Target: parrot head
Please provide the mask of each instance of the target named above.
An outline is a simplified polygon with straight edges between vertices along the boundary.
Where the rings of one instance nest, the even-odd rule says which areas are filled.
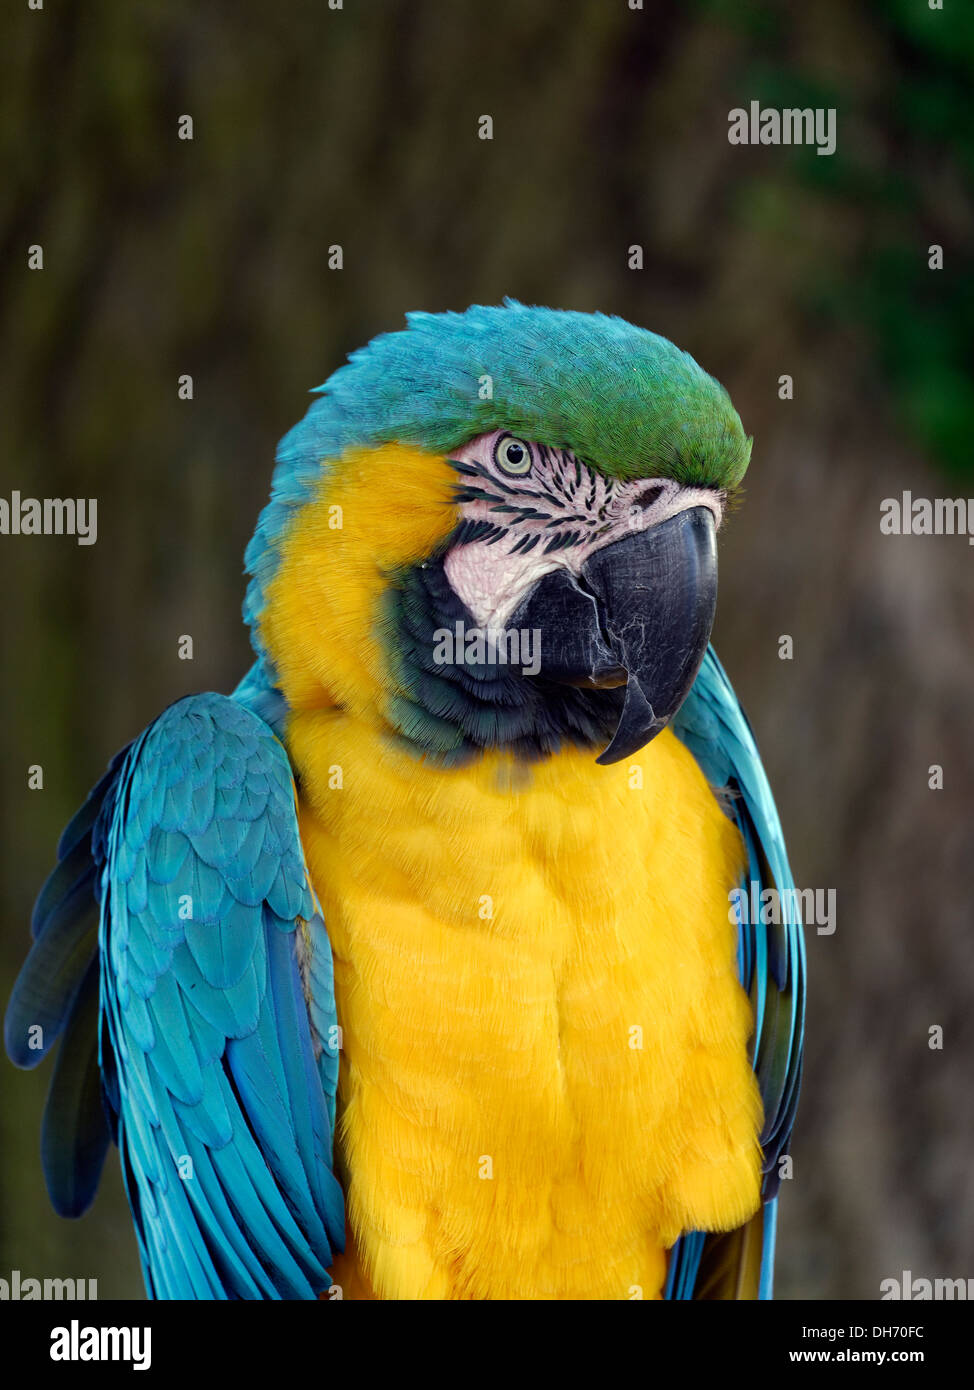
[[[669,341],[617,318],[506,303],[455,314],[409,314],[407,330],[378,337],[331,377],[304,419],[281,443],[272,496],[246,555],[252,579],[244,609],[266,677],[292,708],[338,708],[389,731],[422,755],[450,762],[495,749],[530,758],[547,755],[566,741],[598,749],[600,763],[628,757],[666,727],[689,692],[708,644],[717,601],[716,532],[748,464],[751,444],[724,389]]]

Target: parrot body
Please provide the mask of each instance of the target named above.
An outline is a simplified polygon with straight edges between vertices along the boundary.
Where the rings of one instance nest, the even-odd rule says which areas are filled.
[[[523,772],[504,754],[491,754],[450,771],[418,765],[407,749],[389,750],[380,714],[368,702],[369,655],[382,668],[371,623],[342,630],[340,681],[344,710],[321,709],[321,687],[309,680],[303,708],[296,665],[331,635],[303,577],[328,594],[337,625],[351,610],[346,551],[370,553],[375,579],[432,550],[432,499],[449,499],[449,470],[402,448],[338,462],[289,537],[268,599],[263,631],[271,655],[293,694],[286,738],[300,788],[302,842],[332,944],[343,1053],[341,1151],[356,1257],[332,1270],[345,1292],[374,1286],[378,1297],[549,1298],[659,1296],[666,1277],[665,1252],[683,1230],[735,1228],[760,1205],[760,1099],[745,1049],[752,1016],[735,970],[736,928],[729,922],[728,895],[743,875],[744,846],[690,754],[667,732],[645,749],[638,791],[629,762],[602,769],[581,749],[569,748]],[[392,470],[411,507],[366,512],[354,498]],[[327,524],[337,505],[345,523],[337,534]]]
[[[66,832],[35,913],[36,942],[7,1011],[7,1048],[28,1066],[64,1031],[42,1140],[49,1186],[58,1209],[76,1215],[91,1200],[110,1135],[119,1144],[149,1291],[159,1297],[546,1298],[770,1297],[778,1159],[788,1144],[800,1077],[804,963],[799,925],[736,922],[730,900],[740,885],[791,886],[774,805],[746,721],[708,642],[715,590],[713,534],[751,447],[722,389],[669,343],[614,319],[508,305],[461,315],[411,315],[408,331],[378,339],[330,379],[305,421],[282,442],[274,491],[250,548],[247,605],[259,661],[231,698],[196,695],[171,707],[117,759]],[[536,634],[538,662],[507,663],[492,644],[506,631]],[[496,635],[471,659],[441,653],[457,624]]]
[[[746,1054],[751,1012],[735,973],[736,929],[728,922],[727,896],[743,871],[743,847],[688,752],[665,732],[646,754],[642,792],[630,789],[628,767],[602,771],[577,749],[551,760],[512,801],[505,768],[494,758],[455,777],[447,809],[437,805],[432,777],[416,779],[372,745],[372,773],[301,817],[302,836],[332,942],[345,1067],[339,1092],[341,1161],[359,1261],[332,1270],[348,1296],[364,1269],[380,1298],[563,1298],[659,1296],[666,1278],[665,1252],[685,1229],[733,1229],[753,1215],[760,1203],[760,1097]],[[299,721],[293,745],[301,780],[316,784],[317,759],[369,766],[311,716]],[[613,884],[604,885],[607,843],[612,845]]]

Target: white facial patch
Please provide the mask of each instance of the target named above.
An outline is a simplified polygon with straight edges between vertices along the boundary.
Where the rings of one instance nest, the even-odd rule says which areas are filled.
[[[692,507],[708,507],[719,528],[724,512],[724,497],[714,489],[683,486],[665,477],[621,483],[591,471],[570,452],[514,438],[506,430],[480,436],[449,456],[457,465],[461,514],[469,540],[462,535],[445,557],[444,570],[451,587],[482,628],[501,628],[533,585],[544,575],[561,567],[576,574],[597,549],[636,532],[646,530]]]

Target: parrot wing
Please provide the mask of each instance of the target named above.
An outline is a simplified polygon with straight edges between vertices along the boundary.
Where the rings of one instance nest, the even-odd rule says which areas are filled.
[[[297,822],[294,783],[285,750],[262,720],[231,698],[205,693],[173,704],[116,759],[61,838],[59,860],[34,909],[34,945],[14,989],[6,1019],[7,1050],[18,1065],[33,1066],[64,1032],[45,1113],[41,1152],[53,1204],[64,1215],[80,1215],[94,1197],[110,1135],[118,1142],[149,1294],[161,1298],[314,1298],[332,1283],[326,1270],[344,1241],[343,1197],[331,1165],[338,1055],[330,947],[305,864]]]
[[[671,1253],[666,1298],[771,1298],[779,1160],[788,1150],[801,1080],[805,998],[804,938],[781,826],[750,725],[713,648],[709,647],[691,692],[673,722],[674,731],[691,752],[741,831],[749,861],[742,887],[745,905],[767,888],[778,892],[781,922],[761,924],[747,908],[739,914],[738,965],[741,982],[749,994],[755,1021],[750,1051],[764,1106],[762,1208],[747,1225],[731,1233],[683,1235]]]

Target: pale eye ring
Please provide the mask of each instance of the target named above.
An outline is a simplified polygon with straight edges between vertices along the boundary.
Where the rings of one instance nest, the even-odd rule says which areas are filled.
[[[505,434],[497,441],[494,451],[494,460],[501,470],[510,475],[523,475],[529,472],[533,463],[533,458],[530,445],[521,439]]]

